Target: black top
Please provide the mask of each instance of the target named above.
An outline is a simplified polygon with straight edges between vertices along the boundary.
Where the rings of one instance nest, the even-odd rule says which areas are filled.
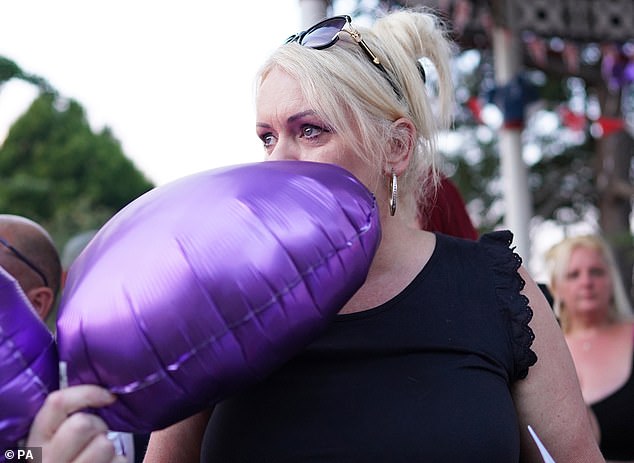
[[[429,262],[415,279],[402,293],[379,307],[358,313],[339,315],[325,333],[302,353],[261,383],[217,405],[205,433],[201,462],[237,462],[321,462],[398,463],[431,462],[506,463],[519,461],[519,428],[510,390],[512,383],[526,375],[537,356],[529,349],[534,336],[528,325],[532,315],[527,299],[519,293],[524,283],[517,273],[521,260],[509,247],[512,237],[511,232],[498,232],[483,236],[479,243],[437,234],[437,244]]]
[[[600,448],[606,460],[634,460],[634,373],[634,359],[632,369],[626,383],[611,395],[591,405],[597,419],[601,433]]]

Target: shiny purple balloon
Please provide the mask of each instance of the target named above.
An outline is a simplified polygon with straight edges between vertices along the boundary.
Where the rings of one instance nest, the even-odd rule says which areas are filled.
[[[372,194],[348,172],[334,165],[299,161],[278,161],[234,166],[196,174],[152,190],[127,206],[102,228],[71,267],[58,318],[58,344],[61,360],[67,364],[69,384],[91,383],[103,385],[119,396],[114,405],[96,411],[114,431],[143,432],[161,429],[211,405],[262,378],[288,360],[319,333],[364,282],[381,236],[376,202]]]
[[[58,388],[59,381],[57,351],[52,334],[38,316],[16,280],[0,266],[0,449],[4,454],[4,449],[17,445],[20,440],[27,437],[31,423],[49,393]],[[0,462],[5,457],[0,454]]]

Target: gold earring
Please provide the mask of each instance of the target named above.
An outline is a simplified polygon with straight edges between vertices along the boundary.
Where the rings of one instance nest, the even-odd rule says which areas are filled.
[[[390,211],[390,216],[394,216],[396,211],[398,195],[397,177],[395,173],[392,172],[389,185],[390,193],[389,203]]]

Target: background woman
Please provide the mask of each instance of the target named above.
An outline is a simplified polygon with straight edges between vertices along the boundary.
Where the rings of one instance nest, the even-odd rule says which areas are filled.
[[[558,316],[574,361],[585,402],[590,405],[599,425],[602,452],[608,461],[634,461],[634,378],[632,365],[634,360],[634,329],[630,304],[609,247],[598,235],[586,235],[567,238],[549,250],[546,256],[546,261],[550,271],[550,287],[554,300],[554,308]]]

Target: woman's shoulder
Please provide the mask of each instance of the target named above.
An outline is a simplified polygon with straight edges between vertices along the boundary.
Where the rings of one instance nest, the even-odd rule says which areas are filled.
[[[448,257],[453,255],[460,260],[475,259],[481,261],[486,261],[490,262],[493,268],[501,266],[515,273],[523,261],[511,246],[513,239],[513,234],[507,230],[503,230],[483,234],[478,240],[474,240],[437,233],[437,246],[436,253]]]
[[[433,232],[437,238],[447,243],[452,243],[455,245],[469,247],[480,247],[482,246],[497,249],[512,249],[511,246],[513,239],[513,233],[508,230],[499,230],[482,234],[478,239],[473,239],[445,234],[441,232]]]
[[[528,299],[523,293],[526,282],[521,271],[522,260],[512,246],[513,234],[509,231],[503,230],[482,235],[478,241],[437,234],[437,262],[443,262],[439,266],[439,272],[445,275],[452,275],[452,280],[462,287],[457,293],[468,292],[471,303],[483,303],[503,316],[508,330],[514,365],[511,375],[514,380],[526,377],[528,370],[536,361],[536,356],[531,347],[535,336],[529,324],[534,315]]]

